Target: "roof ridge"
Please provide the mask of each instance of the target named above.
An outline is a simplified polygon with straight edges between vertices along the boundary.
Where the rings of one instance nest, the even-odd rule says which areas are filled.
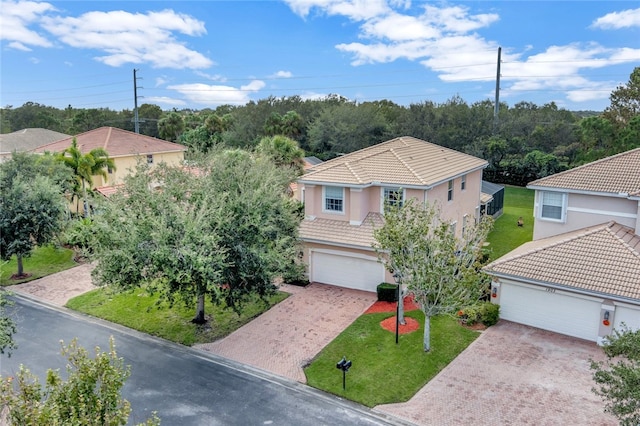
[[[359,183],[362,183],[362,179],[360,177],[351,166],[350,163],[351,162],[345,162],[344,165]]]
[[[413,176],[423,184],[425,183],[423,178],[420,177],[411,166],[409,166],[403,158],[401,158],[394,148],[390,148],[390,152],[397,158],[399,162],[405,166],[413,175]]]
[[[640,147],[626,151],[603,158],[578,166],[574,168],[570,169],[541,178],[529,183],[527,186],[537,184],[537,182],[541,182],[547,180],[549,178],[561,176],[589,167],[606,162],[610,161],[618,157],[628,155],[636,151],[640,151]]]
[[[565,233],[565,235],[570,234],[574,234],[572,235],[558,240],[548,245],[540,246],[515,255],[496,260],[488,265],[499,265],[509,261],[515,260],[536,253],[541,252],[550,248],[591,235],[608,229],[616,222],[611,221],[606,223],[598,225],[592,228],[587,227],[582,229]],[[552,236],[547,238],[553,238],[558,236]]]
[[[107,147],[109,143],[111,137],[111,133],[113,129],[113,127],[108,127],[108,129],[104,144],[104,148],[103,149],[108,152]]]
[[[631,229],[621,224],[617,224],[615,221],[611,221],[609,226],[604,229],[608,232],[616,239],[626,248],[631,252],[631,254],[640,259],[640,252],[633,247],[620,236],[617,234],[621,231],[627,232]],[[616,224],[622,228],[616,232],[611,229]]]

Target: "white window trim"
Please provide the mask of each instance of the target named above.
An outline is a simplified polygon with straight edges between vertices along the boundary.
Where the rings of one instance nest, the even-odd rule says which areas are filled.
[[[346,211],[346,202],[345,189],[344,187],[332,186],[332,188],[340,188],[342,191],[342,211],[334,210],[326,210],[326,190],[327,186],[322,186],[322,213],[344,215]]]
[[[455,197],[455,187],[454,180],[452,179],[447,182],[447,202],[453,202]],[[449,196],[450,193],[450,198]]]
[[[380,204],[380,212],[384,212],[384,207],[386,199],[385,194],[385,190],[401,190],[402,194],[402,196],[401,203],[404,204],[406,200],[406,191],[404,188],[396,187],[384,186],[386,187],[381,187],[380,194],[381,201]]]
[[[567,193],[555,191],[543,191],[539,191],[537,207],[537,218],[542,221],[545,221],[559,223],[566,223],[568,198]],[[543,201],[545,192],[559,194],[562,196],[561,216],[560,219],[551,218],[542,216],[543,208]]]

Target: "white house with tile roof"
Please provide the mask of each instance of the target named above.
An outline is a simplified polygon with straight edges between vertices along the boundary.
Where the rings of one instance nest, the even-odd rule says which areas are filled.
[[[303,260],[307,263],[310,281],[376,292],[376,286],[382,282],[393,282],[393,278],[378,260],[372,245],[374,241],[373,230],[384,222],[382,214],[385,199],[396,202],[411,198],[439,204],[443,218],[451,223],[461,233],[465,222],[476,219],[480,212],[482,172],[488,163],[484,160],[411,137],[399,137],[313,166],[298,180],[297,193],[305,208],[305,218],[300,225],[300,237],[304,244]]]
[[[623,323],[635,329],[640,328],[640,148],[638,148],[532,182],[528,187],[535,190],[534,225],[534,239],[491,263],[484,270],[493,277],[492,300],[501,305],[501,318],[601,343],[603,338]]]

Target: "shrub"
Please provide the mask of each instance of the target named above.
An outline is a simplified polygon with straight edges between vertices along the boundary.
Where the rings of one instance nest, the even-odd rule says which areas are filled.
[[[498,322],[499,318],[499,308],[500,308],[498,304],[494,304],[490,302],[486,302],[481,305],[480,313],[481,321],[484,325],[488,327],[494,325]]]
[[[387,283],[383,282],[377,286],[377,301],[396,302],[397,300],[397,285],[395,284]]]
[[[457,315],[461,322],[467,325],[473,325],[479,322],[488,327],[496,324],[499,319],[499,305],[488,302],[483,302],[481,303],[466,307],[458,311]]]

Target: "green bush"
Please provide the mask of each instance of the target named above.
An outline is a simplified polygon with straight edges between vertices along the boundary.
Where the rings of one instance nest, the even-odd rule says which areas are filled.
[[[377,286],[377,301],[396,302],[397,300],[397,285],[383,282]]]
[[[497,323],[499,319],[499,305],[488,302],[484,302],[474,305],[468,306],[458,311],[457,315],[461,322],[467,325],[473,325],[477,323],[481,323],[488,327]]]
[[[481,321],[484,325],[488,327],[494,325],[498,322],[499,318],[499,308],[500,308],[498,304],[494,304],[490,302],[486,302],[481,305],[480,313]]]

